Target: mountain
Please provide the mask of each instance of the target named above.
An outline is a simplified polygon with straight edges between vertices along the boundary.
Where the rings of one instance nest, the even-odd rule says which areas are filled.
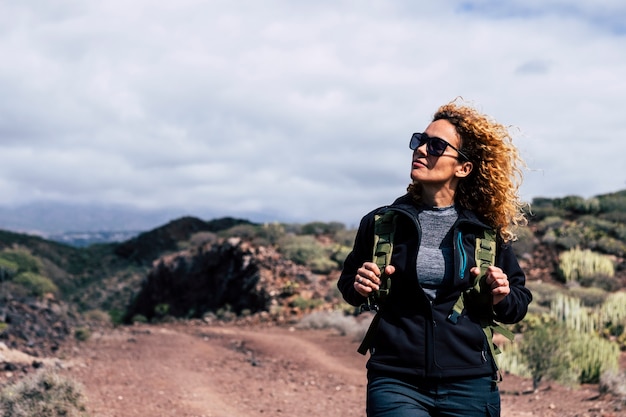
[[[149,230],[185,214],[178,211],[170,210],[143,210],[128,206],[116,205],[105,206],[92,204],[73,204],[49,202],[41,202],[18,206],[0,206],[0,229],[35,234],[45,237],[58,235],[69,232],[87,233],[92,232],[120,232]]]

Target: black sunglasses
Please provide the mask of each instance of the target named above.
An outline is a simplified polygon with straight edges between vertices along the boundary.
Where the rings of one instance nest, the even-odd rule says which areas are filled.
[[[448,146],[458,152],[458,153],[464,160],[469,161],[469,158],[465,154],[455,147],[448,142],[440,138],[436,137],[431,137],[424,133],[414,133],[411,138],[409,146],[411,150],[415,150],[421,146],[425,143],[427,144],[427,151],[429,155],[440,157],[438,156],[442,156]]]

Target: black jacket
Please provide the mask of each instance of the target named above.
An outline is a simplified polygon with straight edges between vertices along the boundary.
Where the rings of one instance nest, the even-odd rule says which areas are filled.
[[[360,224],[353,250],[346,258],[338,286],[345,300],[352,305],[359,306],[367,300],[354,290],[354,282],[357,269],[366,261],[371,261],[374,238],[374,215],[380,211],[392,208],[400,213],[397,222],[391,263],[397,270],[392,276],[390,295],[380,311],[380,320],[373,343],[367,367],[370,371],[431,378],[461,378],[494,375],[494,364],[486,337],[475,314],[466,309],[455,324],[447,319],[462,290],[468,288],[471,283],[470,269],[477,265],[474,258],[476,235],[488,226],[482,222],[470,211],[461,210],[454,226],[454,279],[438,292],[437,299],[431,302],[418,283],[416,261],[421,235],[421,231],[417,218],[417,210],[406,194],[391,205],[377,209],[364,216]],[[532,299],[531,293],[525,286],[525,276],[511,247],[498,239],[496,263],[507,275],[510,285],[510,294],[502,301],[493,307],[498,322],[511,324],[522,320]]]

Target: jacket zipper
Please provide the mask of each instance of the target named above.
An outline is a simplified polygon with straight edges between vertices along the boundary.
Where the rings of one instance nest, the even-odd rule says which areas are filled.
[[[459,275],[459,280],[463,280],[465,276],[465,270],[467,266],[467,256],[462,240],[462,234],[459,230],[457,233],[457,252],[460,256]]]

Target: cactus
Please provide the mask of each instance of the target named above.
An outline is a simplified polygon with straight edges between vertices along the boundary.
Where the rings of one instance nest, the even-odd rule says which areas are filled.
[[[595,310],[591,310],[583,306],[581,300],[575,297],[570,297],[566,295],[559,293],[555,297],[551,304],[551,315],[559,322],[564,323],[566,327],[580,333],[594,333],[598,332],[600,328],[598,322],[598,315]]]
[[[603,325],[620,323],[622,320],[626,319],[626,292],[622,291],[610,294],[600,308],[600,318]]]
[[[587,249],[582,251],[579,247],[564,252],[560,255],[559,270],[566,283],[583,279],[599,276],[613,277],[615,273],[613,262],[609,256],[599,254]]]
[[[603,372],[619,370],[619,348],[617,344],[609,341],[595,334],[578,334],[574,337],[570,337],[568,345],[573,355],[572,367],[579,373],[579,379],[580,383],[598,383]]]
[[[520,351],[518,344],[506,344],[501,347],[502,352],[498,357],[498,363],[501,370],[512,374],[527,378],[531,378],[532,376],[531,370],[529,369],[528,362],[524,355]]]

